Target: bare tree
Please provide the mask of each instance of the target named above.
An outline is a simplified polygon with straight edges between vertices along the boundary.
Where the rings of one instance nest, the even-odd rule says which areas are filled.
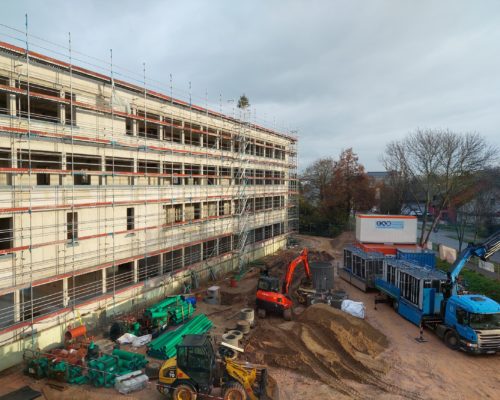
[[[419,239],[420,245],[425,245],[429,239],[430,234],[439,221],[442,211],[447,208],[453,196],[461,190],[471,184],[471,177],[477,172],[483,169],[496,158],[496,151],[477,133],[458,134],[447,130],[423,130],[419,129],[402,140],[392,142],[387,145],[383,159],[384,166],[389,171],[394,171],[403,176],[408,184],[408,192],[423,212],[423,218],[421,234]],[[431,206],[434,211],[432,218],[428,222],[428,213]]]
[[[307,192],[307,196],[314,204],[323,203],[326,197],[328,188],[332,180],[335,162],[332,158],[324,158],[317,160],[305,170],[302,176],[302,180],[304,188],[304,192]]]

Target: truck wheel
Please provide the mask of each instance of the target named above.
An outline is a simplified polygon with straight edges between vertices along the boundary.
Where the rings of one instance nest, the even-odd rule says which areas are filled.
[[[291,321],[292,319],[292,310],[291,308],[289,309],[285,309],[283,312],[283,316],[286,321]]]
[[[223,395],[223,399],[226,400],[246,400],[247,396],[244,388],[240,383],[236,382],[229,382],[224,388]]]
[[[197,394],[191,386],[186,384],[181,384],[177,386],[173,389],[172,396],[172,400],[196,400],[197,396]]]
[[[459,339],[455,332],[451,330],[445,333],[444,340],[445,342],[448,347],[454,350],[457,350],[459,347]]]
[[[266,310],[264,309],[260,309],[260,307],[257,311],[257,314],[259,318],[264,319],[266,316]]]

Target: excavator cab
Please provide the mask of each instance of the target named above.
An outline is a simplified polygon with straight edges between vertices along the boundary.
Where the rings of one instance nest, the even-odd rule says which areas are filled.
[[[263,290],[268,292],[272,292],[279,293],[281,290],[280,280],[276,277],[273,277],[266,274],[261,274],[261,275],[258,282],[258,290]]]

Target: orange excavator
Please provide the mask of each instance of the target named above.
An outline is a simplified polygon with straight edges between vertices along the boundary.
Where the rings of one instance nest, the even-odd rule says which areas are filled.
[[[267,312],[282,314],[285,320],[291,320],[292,314],[293,301],[289,295],[289,291],[293,278],[296,267],[303,262],[307,280],[311,281],[311,274],[308,259],[308,249],[304,248],[298,257],[291,261],[288,265],[284,281],[280,286],[280,278],[269,276],[267,271],[260,276],[257,289],[256,300],[257,313],[260,318],[265,318]]]

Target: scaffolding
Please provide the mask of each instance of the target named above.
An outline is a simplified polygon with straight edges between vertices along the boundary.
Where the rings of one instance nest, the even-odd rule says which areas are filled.
[[[129,298],[134,289],[147,290],[162,287],[172,289],[195,283],[200,275],[212,274],[221,263],[235,259],[240,269],[248,259],[247,252],[285,237],[296,229],[298,218],[296,136],[279,133],[250,122],[247,114],[236,118],[209,110],[206,94],[206,108],[193,105],[189,89],[189,101],[174,99],[172,79],[163,88],[169,95],[161,94],[147,78],[144,64],[141,85],[121,80],[112,59],[105,63],[106,74],[74,65],[76,53],[81,60],[84,56],[71,50],[71,37],[66,48],[68,63],[30,50],[28,44],[30,37],[27,33],[25,49],[0,41],[0,278],[0,334],[15,332],[9,340],[16,340],[23,331],[43,322],[52,316],[92,306],[93,302],[105,300],[115,304]]]

